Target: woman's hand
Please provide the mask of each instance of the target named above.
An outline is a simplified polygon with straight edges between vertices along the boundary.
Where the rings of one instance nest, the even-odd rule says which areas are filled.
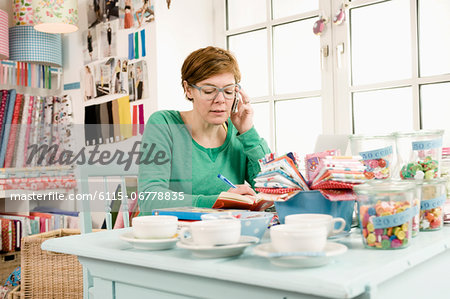
[[[241,100],[238,105],[238,112],[236,113],[231,112],[230,118],[233,124],[236,128],[240,134],[242,134],[249,130],[253,127],[253,110],[250,104],[250,100],[247,94],[241,89],[239,92],[241,96]]]
[[[249,186],[245,184],[239,184],[241,185],[236,185],[236,188],[231,188],[226,192],[236,193],[241,195],[252,196],[256,196],[256,192]]]

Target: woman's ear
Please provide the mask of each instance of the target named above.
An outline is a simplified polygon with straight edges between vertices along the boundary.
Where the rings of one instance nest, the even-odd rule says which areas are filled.
[[[185,80],[183,81],[183,85],[185,93],[185,94],[187,98],[188,99],[192,101],[193,99],[192,90],[189,85],[187,81]]]

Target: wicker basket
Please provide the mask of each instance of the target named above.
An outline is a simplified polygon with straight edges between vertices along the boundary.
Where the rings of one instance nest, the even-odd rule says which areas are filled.
[[[21,256],[20,252],[7,252],[9,253],[4,253],[0,254],[0,285],[3,285],[8,277],[12,272],[15,268],[21,265]]]
[[[22,240],[21,287],[22,298],[25,299],[79,298],[83,298],[82,267],[76,256],[46,251],[41,250],[41,244],[48,239],[80,234],[80,230],[66,229],[62,229],[25,237]]]
[[[20,285],[15,287],[14,288],[10,293],[9,291],[7,299],[22,299],[23,297],[22,298],[22,293],[20,291]]]

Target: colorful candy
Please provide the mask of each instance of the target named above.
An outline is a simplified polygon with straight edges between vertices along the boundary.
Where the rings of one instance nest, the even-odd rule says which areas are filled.
[[[420,214],[420,231],[429,231],[438,230],[443,227],[443,205],[446,199],[445,180],[439,179],[433,179],[435,180],[425,181],[422,190],[422,198]]]
[[[415,177],[418,172],[422,172],[425,179],[432,179],[438,177],[438,163],[435,159],[434,161],[431,156],[427,156],[422,160],[416,162],[412,162],[407,164],[403,166],[400,172],[401,179],[411,179]]]
[[[379,159],[363,160],[361,161],[366,167],[364,174],[367,179],[385,179],[389,178],[390,174],[389,161],[385,159],[381,158]]]
[[[370,206],[364,205],[359,205],[359,215],[362,226],[362,234],[364,243],[367,247],[381,249],[394,249],[403,248],[407,245],[412,234],[412,220],[410,216],[412,207],[408,201],[379,201],[374,205]],[[406,221],[399,223],[391,217],[402,217],[404,214]],[[395,223],[395,226],[387,227],[381,227],[386,223]]]

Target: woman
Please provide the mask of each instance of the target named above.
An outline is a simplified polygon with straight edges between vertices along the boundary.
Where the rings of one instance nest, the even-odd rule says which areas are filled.
[[[143,5],[140,9],[136,11],[135,15],[137,20],[138,20],[138,27],[141,27],[144,20],[145,15],[148,11],[149,14],[147,22],[152,21],[153,21],[152,15],[154,18],[154,12],[150,7],[149,0],[143,0]]]
[[[186,59],[182,67],[182,84],[187,99],[193,103],[192,111],[158,111],[152,114],[148,121],[143,135],[141,147],[142,159],[139,168],[139,185],[140,199],[139,203],[141,215],[150,214],[153,209],[158,208],[182,206],[212,207],[219,194],[224,191],[247,195],[255,195],[253,189],[244,183],[246,181],[253,185],[253,179],[260,170],[258,160],[270,151],[266,143],[258,134],[253,126],[253,111],[247,95],[238,84],[241,77],[236,59],[229,51],[214,47],[207,47],[193,52]],[[237,113],[230,113],[235,95],[239,93],[242,98]],[[216,177],[220,173],[234,183],[237,188],[231,188]]]
[[[125,11],[124,18],[124,29],[132,28],[133,27],[133,23],[132,6],[132,0],[125,0],[125,4],[124,11]]]
[[[143,74],[142,70],[140,66],[137,66],[136,69],[136,88],[137,100],[138,100],[142,99],[143,91]]]
[[[88,30],[87,41],[87,45],[88,51],[90,58],[91,62],[93,58],[93,51],[92,36],[90,30]]]
[[[85,66],[85,101],[88,100],[92,99],[94,96],[94,87],[93,76],[89,67],[90,66]]]

